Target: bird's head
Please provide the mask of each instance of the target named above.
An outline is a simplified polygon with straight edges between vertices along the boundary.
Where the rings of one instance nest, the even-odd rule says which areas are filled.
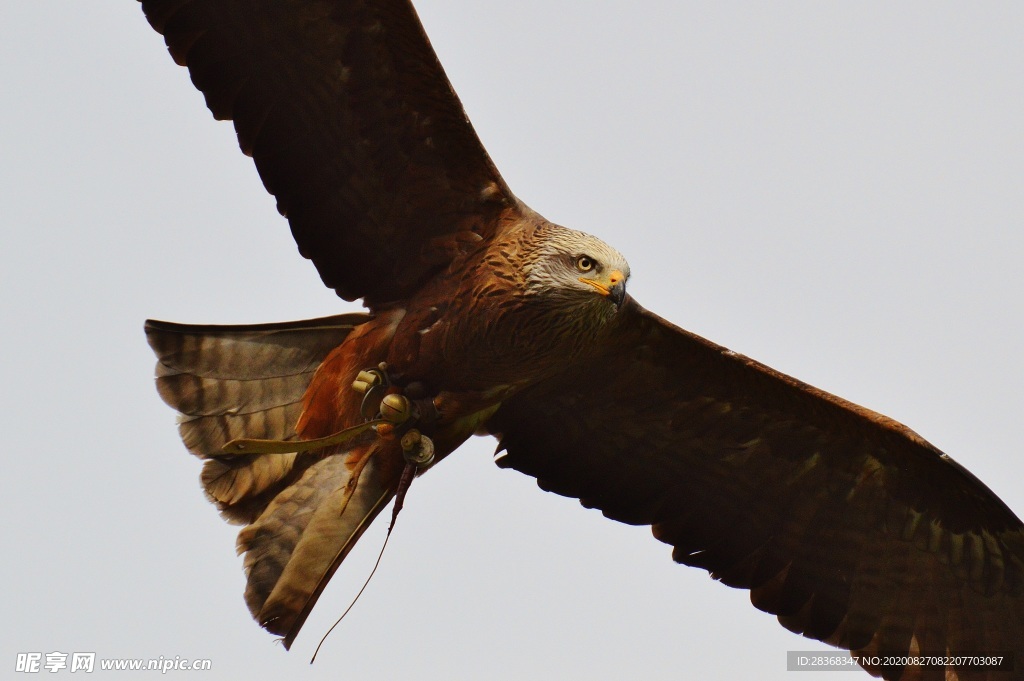
[[[538,248],[526,266],[526,280],[528,292],[601,304],[621,305],[625,298],[625,287],[630,271],[624,256],[615,249],[592,235],[554,225],[547,225]]]

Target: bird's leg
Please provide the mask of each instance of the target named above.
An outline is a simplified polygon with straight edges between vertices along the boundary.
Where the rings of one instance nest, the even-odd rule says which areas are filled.
[[[414,383],[402,388],[397,387],[388,372],[388,365],[382,361],[377,367],[360,371],[352,384],[352,389],[364,396],[361,405],[361,413],[365,419],[383,418],[398,424],[408,422],[407,427],[412,427],[412,420],[425,425],[434,422],[438,416],[434,403],[421,383]],[[407,403],[391,402],[387,399],[396,395],[407,399]]]
[[[382,436],[387,435],[400,436],[400,443],[407,466],[411,466],[416,469],[425,468],[433,462],[435,448],[432,440],[414,426],[420,421],[420,411],[417,404],[402,394],[390,393],[381,401],[380,412],[380,420],[384,422],[374,421],[378,434]]]
[[[399,479],[391,521],[389,527],[389,533],[394,526],[398,516],[404,505],[404,499],[419,469],[429,466],[434,457],[434,448],[432,440],[413,427],[402,436],[401,443],[406,464]]]
[[[352,385],[353,389],[365,395],[360,408],[364,418],[370,419],[375,416],[385,422],[375,426],[379,435],[399,435],[405,463],[396,491],[395,500],[389,531],[393,528],[398,515],[403,508],[405,496],[419,470],[430,465],[434,458],[434,442],[414,426],[421,422],[428,423],[436,420],[437,414],[432,401],[427,397],[421,386],[414,385],[399,391],[389,392],[393,383],[388,375],[386,363],[380,363],[377,368],[360,371]]]
[[[387,364],[381,363],[375,368],[360,371],[352,385],[353,389],[364,395],[360,410],[367,422],[340,431],[325,437],[307,440],[270,440],[239,438],[226,443],[222,448],[224,454],[246,455],[255,454],[306,452],[346,443],[372,428],[379,436],[401,436],[403,449],[409,466],[420,467],[428,466],[433,457],[433,442],[413,427],[420,422],[429,423],[436,419],[436,411],[431,400],[421,398],[422,390],[414,386],[409,392],[417,399],[411,400],[399,391],[391,393],[387,390],[395,390],[387,372]]]

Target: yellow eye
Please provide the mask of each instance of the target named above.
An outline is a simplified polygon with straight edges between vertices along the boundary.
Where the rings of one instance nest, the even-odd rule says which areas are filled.
[[[588,272],[594,269],[596,265],[596,261],[592,258],[586,255],[580,255],[576,261],[576,266],[579,271],[584,272]]]

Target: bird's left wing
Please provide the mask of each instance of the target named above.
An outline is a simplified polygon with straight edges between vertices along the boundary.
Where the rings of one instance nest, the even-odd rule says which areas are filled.
[[[516,214],[522,207],[508,189],[478,139],[433,50],[410,0],[140,0],[149,23],[163,35],[176,63],[186,66],[215,118],[233,120],[242,151],[253,158],[267,190],[277,198],[279,211],[287,217],[302,256],[312,259],[326,285],[348,300],[364,297],[369,305],[407,297],[463,250],[498,230],[503,215]]]
[[[655,537],[674,546],[675,561],[704,568],[727,585],[751,590],[751,601],[797,633],[856,651],[902,655],[915,652],[1016,654],[1016,674],[980,672],[979,679],[1024,678],[1024,530],[1019,519],[974,476],[902,425],[809,386],[677,328],[627,300],[596,356],[504,402],[488,425],[506,451],[498,463],[536,477],[541,488],[574,498],[625,523],[652,525]],[[918,668],[902,678],[943,678],[944,669]],[[872,668],[872,672],[896,679],[900,668]]]

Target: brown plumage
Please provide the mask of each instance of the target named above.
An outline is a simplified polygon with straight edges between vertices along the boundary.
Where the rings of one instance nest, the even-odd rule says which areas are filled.
[[[386,363],[390,389],[421,405],[415,427],[434,442],[438,462],[476,431],[497,435],[504,453],[499,463],[537,477],[542,488],[580,500],[621,522],[650,525],[678,562],[701,567],[728,585],[751,590],[752,602],[798,633],[849,649],[878,654],[1000,652],[1016,654],[1020,671],[1009,673],[898,665],[868,669],[887,678],[1024,678],[1024,529],[1019,519],[975,477],[907,428],[676,328],[623,295],[630,268],[618,252],[594,237],[549,223],[513,196],[482,149],[437,61],[411,6],[405,0],[347,1],[142,0],[146,15],[203,93],[215,117],[234,120],[240,143],[287,217],[302,254],[313,260],[326,284],[348,299],[363,298],[371,313],[255,327],[190,327],[149,321],[146,332],[158,356],[158,387],[165,400],[182,413],[181,433],[189,450],[205,459],[203,487],[229,520],[246,524],[237,541],[248,574],[246,601],[258,622],[291,644],[324,586],[368,524],[395,494],[405,462],[399,438],[407,426],[384,427],[327,449],[279,454],[230,454],[221,448],[236,437],[290,441],[321,438],[364,422],[363,396],[350,387],[360,371]]]

